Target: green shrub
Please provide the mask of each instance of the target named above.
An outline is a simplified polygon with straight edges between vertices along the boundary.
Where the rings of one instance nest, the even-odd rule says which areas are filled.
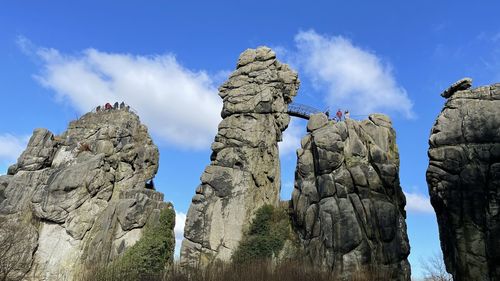
[[[175,221],[175,211],[171,208],[165,208],[160,212],[159,223],[154,225],[146,225],[142,236],[140,240],[127,250],[118,262],[125,265],[130,268],[135,268],[140,273],[152,273],[159,272],[165,269],[165,266],[172,263],[175,244],[175,238],[173,232]]]
[[[247,233],[245,233],[239,246],[233,255],[233,262],[238,263],[245,263],[260,260],[268,259],[279,254],[285,243],[285,241],[292,238],[290,219],[285,209],[277,208],[270,205],[265,205],[258,209]]]
[[[156,280],[166,272],[167,266],[173,264],[173,258],[175,243],[175,239],[173,231],[175,223],[175,211],[171,206],[160,211],[158,222],[149,221],[144,228],[142,236],[134,245],[127,249],[123,255],[109,265],[103,267],[95,266],[89,269],[81,280]],[[144,278],[148,276],[152,278]]]

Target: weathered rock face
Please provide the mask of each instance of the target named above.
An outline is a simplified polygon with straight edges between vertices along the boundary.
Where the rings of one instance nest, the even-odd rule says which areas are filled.
[[[395,140],[395,133],[388,117],[378,114],[370,115],[369,119],[360,122],[350,119],[340,122],[329,121],[322,113],[311,117],[307,126],[309,134],[301,140],[301,149],[297,150],[298,159],[294,191],[292,197],[295,224],[301,241],[304,247],[306,260],[314,265],[329,269],[342,278],[350,279],[351,274],[371,268],[389,275],[391,280],[410,280],[410,268],[407,258],[410,249],[406,231],[405,214],[405,198],[399,183],[399,155]]]
[[[146,223],[157,223],[160,211],[165,208],[172,208],[171,204],[163,202],[163,195],[147,184],[157,173],[159,152],[149,135],[145,126],[140,123],[138,116],[126,109],[115,109],[86,114],[78,120],[71,122],[67,131],[58,137],[45,129],[36,129],[26,149],[15,164],[9,168],[8,175],[0,177],[0,220],[24,226],[19,232],[22,238],[16,247],[21,249],[20,262],[8,276],[14,280],[21,278],[37,280],[72,280],[73,276],[87,264],[105,264],[113,260],[139,239]]]
[[[431,201],[436,213],[439,226],[441,245],[447,270],[452,274],[455,280],[500,280],[500,117],[500,84],[473,89],[459,89],[453,92],[448,91],[448,99],[431,132],[429,154],[430,162],[427,172],[427,179]]]
[[[249,49],[242,53],[237,64],[237,69],[219,89],[219,95],[223,98],[222,121],[219,125],[219,130],[212,147],[211,163],[205,170],[201,178],[201,184],[197,189],[188,212],[185,228],[184,239],[181,250],[181,263],[185,265],[204,266],[215,260],[229,261],[241,239],[244,228],[249,226],[254,212],[265,204],[277,205],[279,201],[280,183],[280,167],[277,142],[281,140],[282,132],[288,125],[290,118],[287,113],[287,105],[296,94],[299,84],[297,76],[288,66],[277,61],[275,53],[268,48],[262,47],[257,49]]]

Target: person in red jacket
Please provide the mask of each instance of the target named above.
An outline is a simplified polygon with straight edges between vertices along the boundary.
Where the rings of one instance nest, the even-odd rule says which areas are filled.
[[[111,104],[110,103],[106,103],[105,106],[105,110],[109,110],[113,108]]]
[[[337,120],[340,121],[342,120],[342,112],[339,108],[336,114]]]

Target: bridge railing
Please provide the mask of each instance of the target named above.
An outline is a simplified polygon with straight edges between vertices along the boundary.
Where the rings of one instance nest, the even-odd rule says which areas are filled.
[[[309,119],[310,116],[317,113],[322,113],[322,111],[310,106],[296,103],[292,103],[288,105],[288,113],[293,116],[299,117],[305,119]]]

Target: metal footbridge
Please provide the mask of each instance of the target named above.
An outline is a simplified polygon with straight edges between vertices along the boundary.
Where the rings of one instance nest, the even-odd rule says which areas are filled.
[[[288,105],[288,115],[308,120],[309,119],[311,115],[318,113],[324,113],[328,116],[329,116],[329,112],[328,111],[324,112],[313,107],[306,105],[296,103],[292,103]]]

